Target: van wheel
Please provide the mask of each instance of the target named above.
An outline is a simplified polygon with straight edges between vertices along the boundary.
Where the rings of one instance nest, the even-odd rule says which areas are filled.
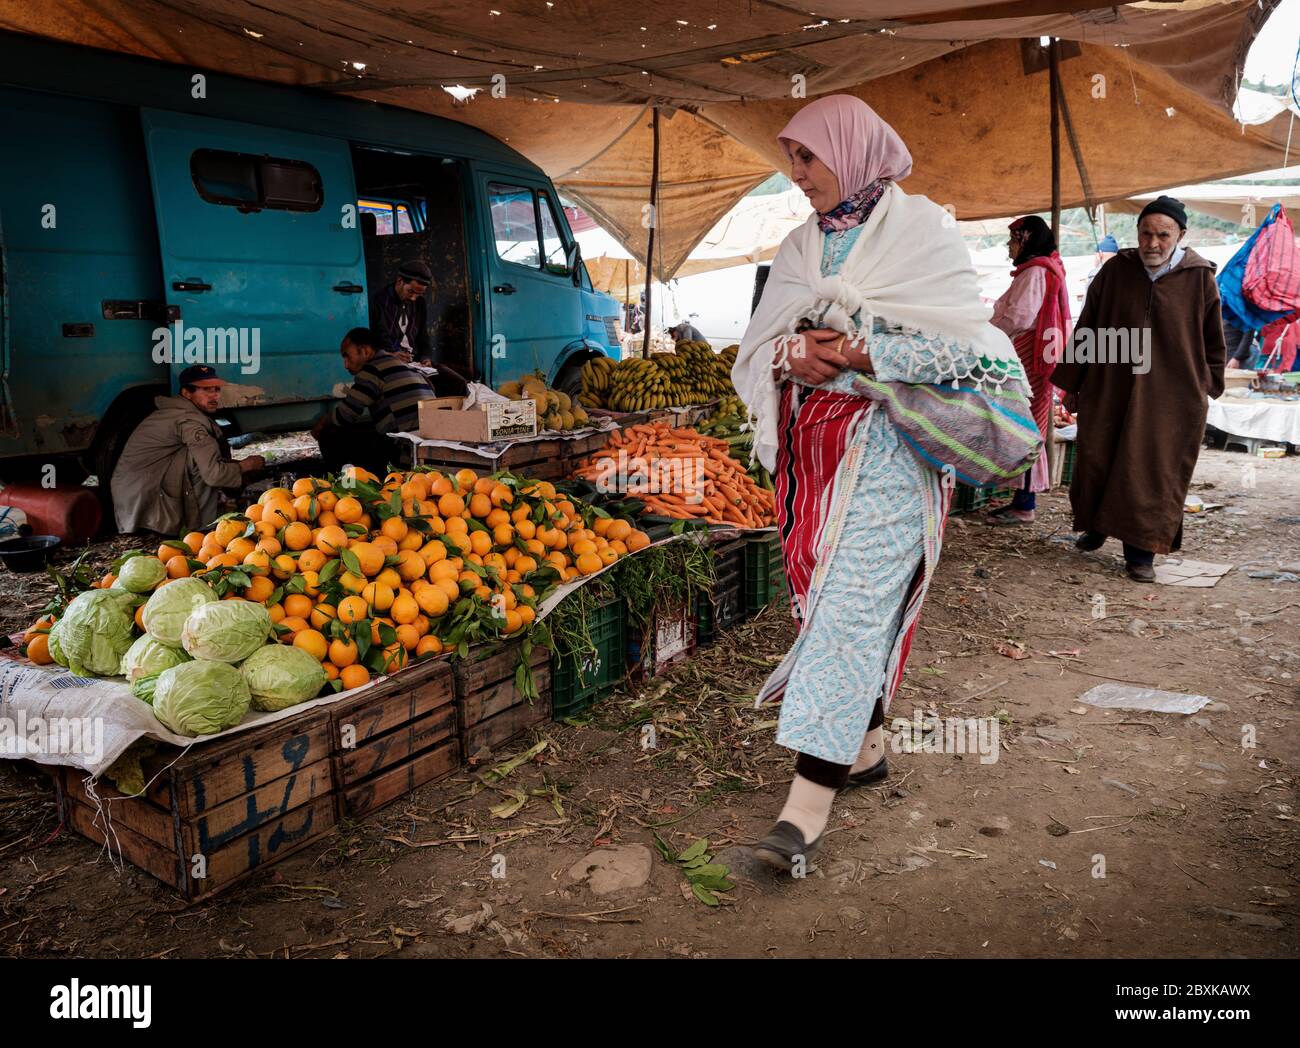
[[[552,388],[558,391],[563,392],[574,398],[582,392],[581,379],[581,369],[590,357],[584,357],[579,360],[570,362],[561,370]]]

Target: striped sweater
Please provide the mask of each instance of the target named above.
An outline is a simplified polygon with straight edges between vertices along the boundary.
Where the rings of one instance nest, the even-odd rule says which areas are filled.
[[[406,365],[388,352],[377,352],[371,360],[355,374],[353,383],[344,399],[334,407],[334,422],[343,424],[358,423],[368,416],[378,433],[415,432],[419,426],[418,407],[420,401],[437,397],[428,380],[420,371]]]

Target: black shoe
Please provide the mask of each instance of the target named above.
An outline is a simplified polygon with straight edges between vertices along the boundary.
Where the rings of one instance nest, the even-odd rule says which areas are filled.
[[[886,759],[883,755],[877,763],[860,772],[850,775],[844,788],[850,788],[868,785],[888,779],[889,771]]]
[[[1141,583],[1155,583],[1155,572],[1152,564],[1144,563],[1126,562],[1126,568],[1129,578],[1133,581]]]
[[[785,821],[778,821],[772,831],[753,848],[755,856],[776,869],[788,872],[793,868],[795,856],[803,856],[805,870],[814,856],[821,839],[820,836],[810,844],[805,843],[802,832],[792,824]]]
[[[1084,531],[1075,542],[1076,548],[1083,552],[1091,552],[1097,550],[1105,543],[1107,536],[1088,531]]]

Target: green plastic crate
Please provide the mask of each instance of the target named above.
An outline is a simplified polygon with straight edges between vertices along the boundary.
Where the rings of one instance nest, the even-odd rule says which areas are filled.
[[[973,512],[983,507],[988,503],[990,495],[989,489],[972,487],[958,481],[955,488],[949,510],[949,515],[954,515]]]
[[[1067,487],[1071,484],[1076,462],[1077,446],[1074,441],[1063,442],[1064,452],[1064,457],[1061,482],[1062,486]]]
[[[713,547],[715,582],[712,593],[700,593],[697,598],[696,613],[697,624],[696,641],[697,647],[713,643],[721,630],[728,628],[745,617],[742,580],[746,539],[737,539]]]
[[[771,532],[745,539],[743,575],[743,605],[745,614],[753,615],[786,594],[786,581],[778,533]]]
[[[597,651],[582,656],[552,657],[552,695],[553,717],[558,721],[584,713],[621,681],[626,672],[627,638],[626,605],[622,597],[616,597],[597,605],[591,612],[586,626]]]

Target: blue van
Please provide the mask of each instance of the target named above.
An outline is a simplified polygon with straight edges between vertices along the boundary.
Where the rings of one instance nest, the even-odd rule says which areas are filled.
[[[436,276],[427,317],[436,363],[493,386],[539,368],[557,388],[576,390],[581,365],[596,354],[619,355],[621,305],[592,287],[554,185],[536,165],[492,136],[460,123],[313,90],[285,87],[9,34],[0,34],[0,259],[0,477],[13,481],[52,461],[107,477],[131,431],[161,393],[175,392],[178,371],[201,357],[229,380],[222,412],[231,433],[306,429],[350,381],[337,349],[346,330],[367,324],[369,296],[393,281],[402,262],[420,257]]]

